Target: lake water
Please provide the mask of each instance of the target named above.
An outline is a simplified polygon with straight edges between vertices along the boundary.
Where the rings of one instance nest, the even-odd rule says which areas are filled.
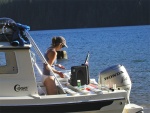
[[[150,109],[150,26],[129,26],[125,27],[116,27],[98,28],[76,29],[49,30],[31,31],[30,32],[31,35],[39,47],[43,54],[46,50],[48,46],[49,47],[51,43],[51,38],[54,36],[63,36],[67,39],[67,44],[69,48],[65,48],[63,49],[67,51],[68,59],[66,60],[59,60],[57,61],[62,64],[67,68],[65,69],[70,69],[72,65],[73,66],[81,65],[84,61],[87,53],[89,50],[90,54],[90,58],[89,62],[90,70],[90,76],[96,79],[98,78],[100,72],[108,67],[109,67],[116,64],[120,64],[124,65],[128,72],[131,78],[132,84],[131,96],[130,97],[131,102],[135,103],[144,107],[149,107]]]

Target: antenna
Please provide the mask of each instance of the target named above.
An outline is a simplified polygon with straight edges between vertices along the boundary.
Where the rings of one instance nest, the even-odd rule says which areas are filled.
[[[89,55],[90,57],[89,51],[88,51],[85,61],[83,65],[87,65],[88,67],[89,63]]]

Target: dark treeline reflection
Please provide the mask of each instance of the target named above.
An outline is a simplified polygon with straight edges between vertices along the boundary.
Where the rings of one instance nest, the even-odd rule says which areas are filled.
[[[0,17],[8,17],[14,19],[16,22],[26,24],[30,26],[31,26],[31,30],[53,29],[77,28],[99,27],[116,26],[142,25],[146,25],[150,24],[150,0],[0,0]]]

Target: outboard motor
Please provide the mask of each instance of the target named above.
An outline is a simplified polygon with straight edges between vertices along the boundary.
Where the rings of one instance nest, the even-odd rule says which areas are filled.
[[[130,96],[131,86],[132,85],[131,82],[130,78],[124,66],[122,65],[116,65],[112,66],[106,69],[101,72],[100,73],[98,83],[102,85],[103,87],[103,85],[108,87],[109,88],[113,88],[113,85],[117,87],[115,88],[118,90],[126,90],[127,92],[127,103],[130,103],[129,96]]]

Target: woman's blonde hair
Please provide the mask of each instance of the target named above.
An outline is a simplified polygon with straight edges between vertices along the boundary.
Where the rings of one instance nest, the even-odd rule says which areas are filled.
[[[57,41],[57,37],[53,37],[52,40],[52,46],[54,46],[54,47],[59,45],[59,42]]]
[[[57,37],[53,37],[52,40],[52,46],[55,47],[59,45],[61,43],[65,46],[63,47],[67,47],[65,38],[61,36],[55,36]]]

